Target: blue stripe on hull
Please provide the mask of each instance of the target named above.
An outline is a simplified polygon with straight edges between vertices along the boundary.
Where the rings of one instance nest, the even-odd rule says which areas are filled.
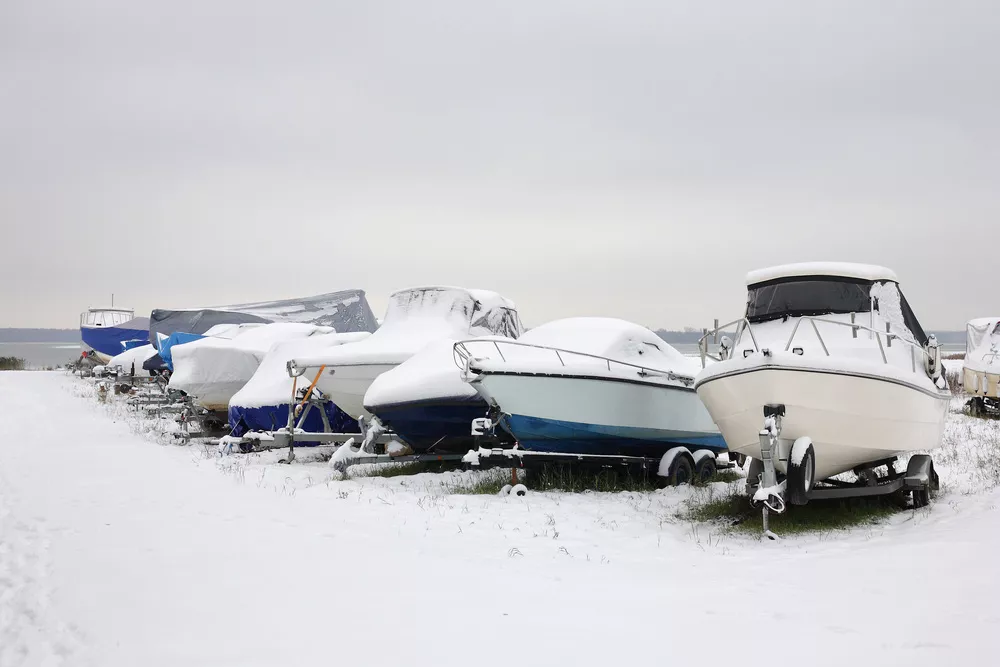
[[[484,417],[488,411],[485,400],[463,398],[430,402],[397,404],[389,406],[365,406],[399,437],[416,452],[456,452],[463,453],[476,446],[476,442],[471,433],[471,424],[474,419]]]
[[[677,445],[724,451],[728,448],[721,434],[705,434],[634,427],[616,427],[545,419],[520,415],[508,415],[503,418],[503,426],[514,435],[521,447],[528,450],[568,453],[658,457]]]
[[[238,437],[250,431],[270,431],[287,426],[288,404],[253,407],[230,405],[228,409],[228,417],[231,434]],[[342,433],[360,433],[358,422],[331,403],[327,403],[325,409],[333,432]],[[308,432],[321,432],[325,429],[321,415],[313,406],[301,427]],[[304,441],[296,444],[319,444],[321,443]]]
[[[115,327],[81,327],[81,338],[84,344],[98,352],[112,357],[122,353],[125,349],[122,342],[140,339],[147,342],[149,335],[148,330],[143,330]]]

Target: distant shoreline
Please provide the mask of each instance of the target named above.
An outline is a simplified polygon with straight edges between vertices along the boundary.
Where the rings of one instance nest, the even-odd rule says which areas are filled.
[[[82,343],[79,328],[71,329],[23,328],[22,328],[0,328],[0,343],[72,343],[77,344]]]

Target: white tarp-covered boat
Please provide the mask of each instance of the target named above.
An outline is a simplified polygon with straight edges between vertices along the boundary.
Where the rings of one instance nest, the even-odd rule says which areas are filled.
[[[283,322],[285,323],[219,325],[206,332],[206,336],[197,340],[173,346],[171,350],[173,370],[168,387],[190,395],[196,404],[209,410],[226,411],[231,397],[251,379],[268,351],[276,344],[285,341],[332,333],[332,328],[305,324]]]
[[[369,416],[363,405],[365,395],[375,378],[404,362],[430,343],[440,340],[492,334],[515,338],[521,333],[521,324],[514,303],[494,292],[453,287],[432,286],[407,289],[392,294],[382,324],[376,332],[363,341],[331,350],[321,355],[296,357],[292,363],[312,380],[321,366],[317,387],[347,414],[355,418]]]
[[[475,446],[476,442],[471,430],[472,421],[487,415],[488,405],[473,387],[463,380],[461,370],[455,365],[454,352],[455,338],[444,338],[430,343],[403,363],[375,378],[364,397],[364,407],[417,453],[430,452],[467,451]],[[477,340],[513,340],[505,337],[488,336]]]
[[[322,354],[341,345],[359,342],[372,334],[366,332],[317,334],[308,337],[278,342],[267,352],[256,371],[247,383],[230,398],[228,412],[233,436],[241,436],[250,431],[268,431],[283,427],[287,424],[288,410],[294,383],[287,370],[287,362],[296,357]],[[358,430],[357,421],[344,413],[332,403],[326,402],[323,407],[332,432],[354,432]],[[322,415],[316,409],[309,411],[300,427],[309,432],[324,431]],[[299,391],[308,388],[308,383],[299,381],[295,386]]]
[[[963,368],[963,378],[965,391],[975,398],[977,404],[985,398],[994,403],[1000,398],[1000,316],[991,318],[978,318],[967,323],[967,345]]]
[[[148,371],[143,370],[143,363],[157,354],[156,348],[151,344],[147,344],[140,346],[131,348],[111,358],[105,365],[108,368],[114,368],[119,367],[124,374],[148,375]]]

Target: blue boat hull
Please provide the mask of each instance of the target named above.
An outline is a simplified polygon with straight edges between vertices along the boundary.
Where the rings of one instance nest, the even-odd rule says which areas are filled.
[[[727,451],[727,445],[720,434],[709,435],[632,427],[615,427],[548,419],[519,415],[507,415],[501,421],[501,425],[515,437],[520,447],[529,450],[562,453],[659,457],[674,447],[685,446],[691,449],[708,449],[718,452]]]
[[[125,342],[141,340],[144,345],[148,340],[149,334],[147,330],[117,327],[81,327],[81,338],[85,346],[108,358],[113,357],[125,351]]]
[[[471,432],[471,424],[474,419],[486,416],[488,405],[479,396],[405,403],[379,406],[364,406],[417,453],[464,453],[478,444]],[[511,438],[509,444],[514,445]]]
[[[288,404],[252,407],[230,405],[228,409],[228,417],[231,435],[239,437],[250,431],[272,431],[286,426],[288,417]],[[333,432],[342,433],[360,433],[359,425],[355,420],[331,403],[327,403],[325,409],[326,414]],[[300,427],[309,432],[322,432],[324,428],[322,417],[317,408],[313,407]],[[304,441],[296,444],[320,444],[315,442]]]

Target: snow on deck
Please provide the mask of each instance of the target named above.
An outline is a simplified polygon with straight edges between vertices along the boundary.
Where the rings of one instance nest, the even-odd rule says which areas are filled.
[[[763,663],[800,655],[811,665],[839,665],[863,655],[862,664],[989,664],[994,656],[1000,582],[986,563],[999,547],[1000,491],[988,468],[968,465],[992,438],[1000,438],[1000,423],[954,416],[938,459],[945,491],[927,510],[904,512],[881,526],[770,542],[721,534],[711,526],[678,520],[676,510],[697,491],[687,487],[648,493],[535,493],[523,497],[457,496],[448,490],[471,472],[335,481],[323,462],[276,465],[279,453],[218,457],[214,449],[157,444],[150,427],[119,403],[97,404],[92,384],[54,372],[0,373],[0,414],[7,416],[0,446],[0,665],[393,665],[562,665]]]

